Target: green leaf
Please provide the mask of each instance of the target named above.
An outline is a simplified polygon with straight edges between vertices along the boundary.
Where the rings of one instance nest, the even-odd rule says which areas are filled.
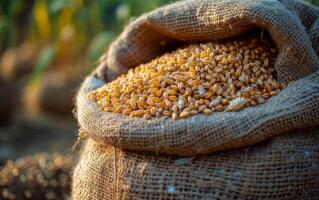
[[[43,49],[36,63],[34,70],[32,74],[32,78],[31,79],[32,83],[37,83],[41,80],[42,76],[45,71],[50,65],[55,57],[56,53],[56,49],[55,46],[51,45],[49,45]]]

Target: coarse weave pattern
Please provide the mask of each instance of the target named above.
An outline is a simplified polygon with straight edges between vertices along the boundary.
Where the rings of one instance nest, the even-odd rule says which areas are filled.
[[[226,200],[241,199],[249,200],[262,199],[272,200],[293,199],[314,200],[319,199],[319,176],[318,172],[319,156],[319,132],[318,128],[294,131],[289,134],[276,137],[250,147],[215,153],[210,155],[189,157],[185,158],[168,156],[135,153],[127,151],[116,150],[116,160],[114,147],[106,146],[100,146],[94,141],[89,138],[82,153],[80,161],[74,171],[73,188],[73,196],[74,200],[128,199],[132,200],[151,199],[179,199],[183,200],[204,199]]]
[[[90,135],[73,174],[73,196],[74,200],[127,199],[283,199],[319,199],[319,177],[318,173],[319,153],[319,63],[317,53],[319,49],[319,9],[302,1],[292,0],[187,0],[163,7],[142,16],[126,27],[118,39],[114,41],[101,60],[101,64],[96,72],[86,78],[79,91],[77,98],[77,118],[81,129]],[[130,68],[146,62],[185,43],[215,41],[241,35],[257,29],[266,31],[277,45],[279,52],[275,65],[279,80],[284,82],[293,81],[277,95],[257,106],[243,109],[237,112],[218,112],[208,116],[198,115],[174,121],[170,118],[163,117],[146,120],[139,118],[132,118],[119,114],[103,112],[96,103],[88,98],[88,93],[125,72]]]
[[[155,118],[147,121],[139,118],[132,118],[119,114],[103,112],[96,103],[88,98],[88,93],[105,83],[92,75],[85,80],[77,97],[77,117],[81,128],[96,140],[124,149],[155,152],[176,155],[185,155],[189,156],[208,153],[250,145],[294,129],[318,125],[319,121],[319,70],[314,71],[318,65],[318,58],[312,45],[312,43],[317,51],[318,30],[318,9],[304,2],[293,0],[280,1],[269,0],[265,1],[245,0],[241,1],[229,0],[221,1],[183,1],[161,8],[143,16],[126,28],[123,33],[111,46],[106,61],[115,59],[109,67],[121,69],[120,65],[130,67],[149,60],[161,52],[156,45],[159,38],[149,38],[157,35],[153,32],[168,35],[178,41],[184,40],[203,41],[218,39],[236,35],[242,33],[258,26],[267,30],[275,41],[280,52],[276,62],[276,69],[282,80],[296,80],[277,95],[261,105],[244,109],[238,112],[227,112],[215,113],[209,116],[203,115],[198,115],[175,121],[169,118]],[[252,21],[256,21],[252,27]]]

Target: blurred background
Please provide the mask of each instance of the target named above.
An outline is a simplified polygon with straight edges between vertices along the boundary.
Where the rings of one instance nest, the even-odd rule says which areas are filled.
[[[67,152],[75,141],[77,132],[75,121],[72,116],[73,100],[77,88],[84,77],[96,66],[98,59],[108,46],[132,18],[171,1],[167,0],[154,0],[150,1],[132,0],[1,0],[0,4],[0,125],[0,163],[10,158],[15,158],[39,152]]]
[[[72,152],[72,147],[77,138],[77,125],[72,113],[74,96],[81,81],[97,64],[98,59],[108,46],[121,31],[129,21],[146,12],[173,1],[169,0],[64,0],[0,0],[0,199],[22,199],[26,198],[35,199],[69,199],[68,192],[56,192],[58,186],[63,185],[63,191],[69,191],[69,172],[74,159],[66,155]],[[21,183],[25,183],[29,181],[28,177],[45,188],[44,196],[35,196],[37,191],[33,185],[27,191]],[[30,171],[24,169],[33,166],[36,170]],[[319,0],[314,0],[309,2],[319,5]],[[50,180],[58,180],[58,185]],[[43,172],[42,177],[35,175]],[[60,184],[62,174],[64,182]],[[19,159],[15,162],[10,160]],[[45,170],[50,171],[49,175]],[[16,185],[15,189],[12,185]]]

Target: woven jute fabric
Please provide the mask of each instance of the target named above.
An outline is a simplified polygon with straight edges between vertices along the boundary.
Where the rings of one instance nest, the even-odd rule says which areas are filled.
[[[262,199],[279,199],[291,199],[314,200],[319,199],[319,167],[319,127],[315,127],[291,132],[249,147],[225,151],[207,155],[188,157],[183,157],[143,154],[120,150],[110,146],[103,146],[89,138],[81,154],[80,161],[75,169],[73,177],[73,199],[78,200],[100,200],[127,199],[131,200],[152,199],[179,199],[183,200],[206,199],[224,200],[241,199],[249,200]]]
[[[140,17],[126,27],[121,35],[113,42],[104,56],[98,69],[85,79],[77,95],[76,104],[77,109],[76,116],[82,131],[88,133],[89,138],[81,154],[79,162],[75,168],[73,182],[73,195],[74,199],[200,199],[319,199],[319,180],[318,173],[319,151],[319,64],[317,52],[319,52],[319,9],[305,2],[293,0],[189,0],[175,3],[155,10]],[[174,121],[169,118],[163,117],[146,120],[139,118],[132,118],[119,114],[103,112],[94,101],[88,98],[89,93],[131,68],[148,61],[185,43],[194,43],[227,39],[248,33],[257,32],[261,35],[268,33],[280,51],[275,63],[278,80],[291,83],[277,95],[257,106],[245,108],[237,112],[218,112],[211,115],[198,115]]]
[[[88,93],[106,83],[101,78],[97,78],[93,75],[86,78],[77,96],[77,117],[81,128],[98,141],[124,149],[190,156],[218,151],[250,145],[294,129],[319,125],[319,84],[318,57],[314,50],[318,47],[317,42],[319,9],[301,1],[279,1],[271,0],[263,1],[247,0],[195,1],[183,1],[159,9],[144,15],[127,27],[121,35],[109,48],[106,61],[112,63],[105,69],[115,68],[120,70],[124,66],[131,67],[148,60],[166,50],[166,46],[158,46],[158,40],[164,40],[161,36],[168,35],[176,41],[208,41],[233,36],[260,27],[264,28],[274,40],[279,49],[279,54],[275,66],[279,77],[282,81],[293,80],[283,91],[263,104],[255,107],[246,108],[238,112],[225,112],[215,113],[209,116],[203,115],[198,115],[175,121],[165,117],[148,120],[137,118],[132,118],[119,114],[103,112],[94,101],[88,98]]]

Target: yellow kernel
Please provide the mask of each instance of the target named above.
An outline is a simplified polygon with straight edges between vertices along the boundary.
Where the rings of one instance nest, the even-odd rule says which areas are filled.
[[[175,84],[175,81],[172,79],[167,78],[166,80],[165,80],[167,84],[171,85]]]
[[[207,108],[203,110],[203,113],[208,115],[212,113],[212,110]]]
[[[145,104],[144,103],[143,101],[138,101],[137,106],[139,107],[137,108],[143,109]]]
[[[217,83],[215,83],[212,88],[212,93],[215,93],[213,94],[217,93],[217,92],[219,88],[219,84]]]
[[[167,110],[165,110],[161,113],[165,116],[171,116],[171,112]]]
[[[270,91],[269,94],[271,96],[275,96],[277,93],[277,91]]]
[[[219,104],[219,106],[218,104],[215,108],[216,111],[220,111],[219,112],[224,110],[224,106]]]
[[[190,82],[189,85],[194,86],[198,86],[200,83],[200,81],[198,80],[194,80]]]
[[[175,96],[170,96],[167,98],[171,101],[177,101],[177,97]]]
[[[152,101],[155,103],[158,103],[162,101],[161,98],[157,97],[152,97]]]
[[[146,113],[143,115],[143,117],[146,121],[147,120],[151,118],[152,116],[150,114]]]
[[[169,99],[164,99],[164,102],[167,107],[172,107],[172,105],[171,101],[167,100]]]
[[[177,113],[173,112],[175,113],[172,113],[172,119],[175,120],[176,120],[178,116]]]
[[[199,102],[200,105],[204,105],[205,104],[205,100],[204,99],[200,99]]]
[[[121,113],[122,112],[122,108],[120,107],[115,107],[113,111],[115,113]]]
[[[205,94],[205,98],[209,98],[208,99],[212,97],[214,94],[213,92],[208,92]]]
[[[137,111],[132,111],[130,115],[130,117],[140,117],[144,115],[145,111],[143,110],[135,110]]]
[[[170,89],[168,91],[167,89],[167,94],[170,95],[175,95],[177,93],[176,90]]]
[[[155,115],[156,111],[156,107],[152,107],[150,110],[150,114],[153,115]]]
[[[179,116],[179,117],[184,118],[188,117],[190,115],[189,111],[184,111],[180,113]]]
[[[131,115],[129,114],[133,111],[130,109],[127,109],[123,110],[122,114],[127,115]]]
[[[106,107],[105,106],[104,111],[108,112],[112,112],[113,111],[113,107]]]
[[[160,90],[159,90],[154,94],[158,97],[160,97],[162,95],[162,91]]]
[[[182,76],[176,76],[175,79],[176,80],[180,82],[182,82],[186,81],[186,78]]]

